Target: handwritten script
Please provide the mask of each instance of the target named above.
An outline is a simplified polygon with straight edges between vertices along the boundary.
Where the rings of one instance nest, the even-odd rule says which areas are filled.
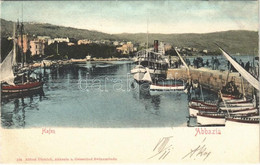
[[[154,153],[155,151],[155,154],[147,159],[151,159],[156,157],[159,160],[165,159],[169,153],[170,153],[173,148],[174,147],[170,144],[168,143],[172,140],[170,139],[174,136],[168,136],[170,137],[165,137],[161,138],[155,146],[153,150]]]
[[[204,158],[203,161],[207,159],[211,153],[212,152],[207,151],[206,145],[202,143],[204,143],[206,139],[205,137],[201,144],[193,149],[190,149],[192,150],[181,159],[183,159],[187,158],[194,159],[194,160],[199,157],[200,158]]]

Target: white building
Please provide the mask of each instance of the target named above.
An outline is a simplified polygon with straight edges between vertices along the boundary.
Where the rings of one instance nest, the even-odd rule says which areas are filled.
[[[207,54],[208,52],[209,51],[205,49],[204,48],[203,53]]]
[[[48,45],[49,45],[55,42],[54,39],[48,39]]]
[[[38,36],[36,37],[40,40],[44,40],[47,41],[52,38],[49,36]]]
[[[89,60],[87,61],[91,60],[91,56],[89,55],[87,55],[86,58],[86,60]]]
[[[79,45],[84,44],[89,44],[93,42],[90,40],[84,39],[82,40],[78,40],[77,44]]]
[[[55,41],[59,43],[60,42],[69,42],[69,38],[68,37],[64,38],[54,38],[54,43]]]
[[[118,46],[119,44],[119,42],[118,41],[114,41],[113,44],[113,45]]]

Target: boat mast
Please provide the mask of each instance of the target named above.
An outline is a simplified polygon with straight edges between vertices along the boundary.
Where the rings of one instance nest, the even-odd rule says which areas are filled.
[[[149,41],[148,28],[148,17],[147,20],[147,42],[146,49],[146,53],[147,59],[148,57],[148,46],[149,48],[148,44],[149,46]],[[149,61],[151,60],[148,59],[148,68],[150,66]]]
[[[246,97],[245,92],[245,90],[243,78],[241,75],[241,81],[242,87],[243,97],[245,98]]]
[[[57,48],[56,46],[57,54],[58,55],[59,55],[58,50],[58,41],[57,43]]]
[[[147,20],[147,43],[146,48],[148,52],[148,43],[149,45],[148,41],[149,43],[149,37],[148,33],[149,35],[148,30],[148,17]]]
[[[23,24],[22,22],[20,26],[19,22],[18,20],[18,22],[17,29],[20,34],[17,36],[20,36],[21,49],[20,53],[21,51],[21,57],[22,69],[24,66],[24,60],[25,62],[23,51]]]
[[[175,51],[184,65],[186,67],[188,76],[189,84],[191,84],[191,78],[190,71],[189,67],[179,53],[175,47],[174,49]]]
[[[16,24],[14,22],[13,25],[13,64],[16,65],[17,64],[16,61],[16,53],[17,55],[16,48],[16,40],[15,42],[16,38],[16,26],[15,28]]]
[[[20,34],[21,48],[21,52],[20,50],[21,54],[21,58],[22,68],[24,68],[24,62],[25,60],[23,50],[23,24],[22,22],[20,26],[19,21],[18,19],[17,29],[18,33],[21,33],[19,34],[18,35],[18,39],[19,41],[19,36]],[[22,83],[24,83],[24,74],[22,77]]]
[[[23,58],[23,63],[27,64],[26,63],[26,54],[24,54],[23,43],[23,39],[24,33],[23,35],[24,30],[23,19],[23,0],[22,2],[22,16],[21,29],[21,43],[22,51],[22,55],[24,59]],[[25,65],[23,64],[22,64],[23,66]]]

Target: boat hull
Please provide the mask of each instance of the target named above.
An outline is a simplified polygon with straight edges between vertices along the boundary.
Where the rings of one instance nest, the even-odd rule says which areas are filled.
[[[238,115],[239,114],[251,114],[259,112],[258,111],[258,109],[256,108],[252,108],[248,109],[244,109],[240,110],[228,111],[230,114]]]
[[[254,105],[250,105],[252,106],[236,106],[224,107],[220,107],[220,110],[225,111],[241,111],[254,108]]]
[[[249,103],[226,103],[227,107],[254,107],[254,104],[251,102],[247,102]],[[223,103],[221,103],[220,106],[220,108],[225,108],[225,104]]]
[[[259,118],[253,118],[247,117],[245,118],[227,118],[226,121],[226,127],[237,127],[246,126],[259,128]]]
[[[145,73],[146,70],[144,68],[140,69],[137,69],[135,68],[130,71],[131,73],[132,74],[141,73]]]
[[[189,103],[190,106],[200,106],[211,107],[215,107],[216,108],[217,107],[217,103],[208,103],[203,101],[197,100],[191,100]]]
[[[235,99],[231,100],[233,99],[225,101],[225,103],[230,104],[238,104],[247,103],[251,103],[254,101],[252,99],[248,100],[247,100],[243,98],[244,99]]]
[[[214,107],[207,107],[193,106],[189,106],[189,115],[192,117],[197,117],[197,114],[201,111],[206,112],[210,112],[214,113],[217,112],[218,109]]]
[[[225,124],[225,115],[213,114],[204,114],[198,113],[197,116],[197,123],[203,126],[224,126]]]
[[[151,84],[150,87],[150,91],[179,91],[184,90],[185,87],[183,86],[167,85],[161,85]]]
[[[221,97],[223,101],[231,101],[231,102],[236,100],[237,101],[242,101],[245,99],[241,99],[235,96],[226,94],[222,94],[222,97]]]
[[[30,82],[25,84],[21,84],[15,85],[16,86],[10,85],[2,86],[2,92],[3,94],[18,93],[28,92],[42,89],[43,85],[43,82],[38,82],[39,81],[35,82]]]

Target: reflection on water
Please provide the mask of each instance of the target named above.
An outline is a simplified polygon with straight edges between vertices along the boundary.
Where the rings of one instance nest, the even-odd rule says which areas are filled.
[[[38,106],[38,102],[41,101],[44,96],[44,95],[43,91],[38,91],[38,93],[36,96],[35,93],[27,94],[26,96],[19,98],[14,98],[2,99],[1,119],[1,123],[4,128],[20,128],[25,127],[25,123],[26,113],[31,111],[35,111],[39,110]]]
[[[163,93],[155,93],[151,94],[147,85],[138,86],[133,79],[132,75],[128,74],[134,65],[130,63],[123,62],[107,63],[89,62],[86,64],[77,64],[64,66],[59,68],[49,69],[38,69],[34,72],[39,72],[43,74],[43,78],[45,82],[43,88],[44,93],[16,99],[2,100],[1,121],[2,127],[7,128],[20,128],[43,127],[92,127],[103,128],[112,127],[116,128],[137,127],[158,127],[185,126],[188,113],[188,108],[187,95],[181,92]]]

